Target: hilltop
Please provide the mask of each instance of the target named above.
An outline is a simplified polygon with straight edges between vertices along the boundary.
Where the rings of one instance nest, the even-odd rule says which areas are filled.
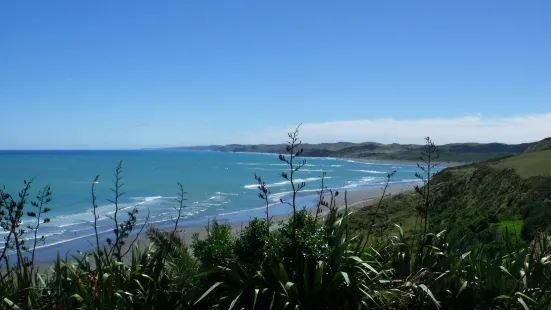
[[[422,145],[410,144],[401,144],[395,143],[389,144],[385,144],[373,142],[353,143],[349,142],[336,142],[336,143],[302,144],[304,151],[303,156],[316,157],[333,157],[367,159],[376,160],[393,160],[414,161],[418,160]],[[535,143],[510,144],[494,143],[454,143],[439,146],[440,152],[440,161],[449,162],[477,162],[486,160],[497,157],[509,156],[518,154],[535,147]],[[194,146],[190,147],[176,147],[170,149],[204,150],[226,152],[280,153],[285,148],[285,144],[262,144],[252,145],[231,144],[227,145]]]
[[[431,211],[431,224],[434,229],[449,227],[465,228],[476,233],[487,231],[494,227],[507,227],[518,232],[522,229],[522,235],[528,238],[537,230],[551,227],[551,205],[549,201],[551,191],[551,139],[546,139],[534,144],[517,155],[503,157],[472,164],[448,168],[436,174],[430,183],[434,207]],[[421,204],[417,193],[409,192],[384,199],[383,211],[378,217],[378,226],[381,231],[388,229],[394,224],[400,224],[409,230],[415,225],[416,212],[415,208]],[[351,221],[354,228],[358,230],[366,229],[366,219],[373,211],[373,206],[365,206],[353,215]]]

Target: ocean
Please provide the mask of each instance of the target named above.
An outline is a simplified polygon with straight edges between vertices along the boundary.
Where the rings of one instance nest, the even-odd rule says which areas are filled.
[[[291,189],[289,183],[279,175],[287,167],[275,154],[229,153],[202,151],[168,150],[141,150],[137,151],[0,151],[0,185],[5,186],[5,191],[15,196],[23,187],[23,181],[34,179],[31,194],[31,199],[46,185],[50,185],[53,199],[49,206],[53,210],[48,214],[52,221],[41,226],[40,234],[45,236],[46,242],[39,245],[40,259],[49,259],[59,252],[76,249],[87,251],[93,236],[93,223],[91,189],[94,178],[99,175],[96,191],[99,217],[98,226],[101,233],[107,235],[112,231],[113,204],[107,199],[113,199],[112,186],[115,169],[119,161],[123,161],[123,195],[120,200],[122,213],[135,206],[139,208],[138,224],[142,223],[149,213],[149,223],[162,228],[173,224],[170,220],[175,214],[177,182],[184,184],[187,199],[181,226],[204,225],[210,217],[231,222],[248,221],[251,217],[265,217],[264,202],[259,198],[254,173],[260,175],[270,188],[270,215],[287,214],[291,208],[278,202],[281,198],[286,199]],[[371,187],[380,187],[384,182],[387,173],[397,170],[392,183],[409,183],[417,181],[414,175],[418,168],[414,165],[399,163],[372,163],[330,158],[305,158],[308,164],[296,174],[297,181],[303,181],[307,184],[298,201],[301,206],[310,207],[314,205],[316,191],[320,185],[319,177],[326,171],[326,185],[331,188],[350,191]],[[7,236],[6,232],[0,231],[0,236]],[[23,225],[29,224],[27,217]],[[33,208],[29,203],[27,211]]]

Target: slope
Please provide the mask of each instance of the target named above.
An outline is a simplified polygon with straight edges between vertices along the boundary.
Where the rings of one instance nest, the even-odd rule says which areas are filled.
[[[435,175],[431,182],[431,193],[433,201],[430,224],[435,230],[445,227],[467,228],[474,232],[480,232],[494,226],[501,226],[505,223],[514,221],[518,226],[519,220],[523,222],[523,235],[529,237],[535,230],[547,228],[551,221],[551,205],[548,200],[551,186],[551,149],[527,151],[518,155],[495,159],[480,163],[448,168]],[[382,232],[392,228],[393,224],[400,224],[410,230],[415,226],[416,206],[420,206],[420,199],[416,193],[410,192],[385,199],[382,208],[375,221],[378,230]],[[373,206],[366,206],[351,216],[352,227],[359,231],[367,229],[372,222],[374,210]]]

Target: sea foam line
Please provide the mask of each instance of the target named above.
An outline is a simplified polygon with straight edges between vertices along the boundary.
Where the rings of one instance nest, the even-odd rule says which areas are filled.
[[[283,181],[281,182],[273,183],[265,185],[269,188],[272,187],[277,187],[284,186],[291,183],[289,182],[291,181]],[[298,183],[313,181],[320,180],[319,176],[314,178],[298,179],[293,180],[293,182]],[[244,188],[249,189],[257,189],[259,185],[257,184],[248,184],[250,185],[245,185]],[[329,179],[332,177],[325,177],[325,179]]]
[[[386,174],[388,173],[383,171],[369,170],[365,170],[359,169],[361,170],[351,170],[351,171],[367,173],[376,174]]]

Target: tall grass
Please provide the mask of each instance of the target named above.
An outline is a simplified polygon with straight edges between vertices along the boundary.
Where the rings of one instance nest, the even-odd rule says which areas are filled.
[[[1,227],[7,232],[0,271],[0,308],[5,309],[549,309],[551,302],[551,238],[547,232],[540,232],[528,243],[505,230],[488,240],[456,229],[434,231],[429,224],[431,168],[425,170],[426,185],[416,191],[423,197],[420,207],[420,223],[416,232],[407,233],[398,225],[390,236],[370,237],[386,192],[374,207],[367,234],[361,233],[362,238],[350,233],[348,218],[349,207],[346,197],[343,206],[337,205],[338,192],[325,186],[322,175],[317,207],[314,214],[296,204],[296,195],[304,185],[295,183],[295,175],[306,162],[303,158],[297,164],[296,157],[301,154],[298,130],[291,133],[286,155],[279,158],[288,164],[289,171],[280,174],[289,181],[294,194],[288,203],[294,211],[288,221],[272,227],[269,212],[269,189],[260,176],[255,175],[259,188],[259,196],[266,205],[266,219],[254,219],[237,235],[233,235],[229,225],[214,220],[208,224],[206,238],[195,235],[190,246],[184,242],[178,227],[186,196],[183,185],[178,184],[178,197],[175,206],[174,228],[166,231],[149,226],[147,232],[148,244],[134,242],[137,211],[131,210],[126,221],[116,211],[113,218],[115,239],[109,241],[97,234],[93,252],[66,257],[59,255],[49,270],[41,271],[34,266],[35,250],[40,226],[49,222],[44,216],[51,210],[46,206],[51,200],[50,188],[46,188],[38,193],[36,201],[26,205],[32,184],[28,181],[17,199],[4,191],[0,192]],[[113,206],[118,211],[118,199],[122,193],[122,163],[116,169]],[[36,219],[31,229],[31,247],[27,247],[23,241],[27,231],[20,226],[24,215]],[[96,205],[94,182],[92,188],[94,212]],[[433,165],[432,158],[426,162],[428,168]],[[433,146],[429,139],[427,146],[430,151]]]

